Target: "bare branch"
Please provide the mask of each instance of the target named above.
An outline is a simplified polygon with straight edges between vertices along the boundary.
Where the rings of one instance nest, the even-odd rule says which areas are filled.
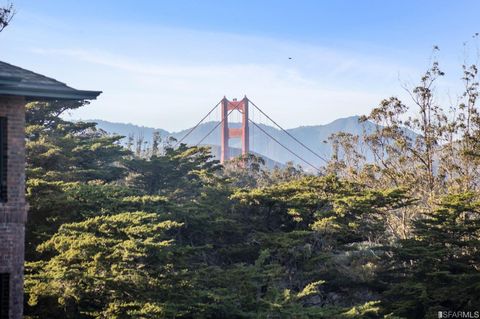
[[[13,4],[10,4],[5,7],[1,8],[0,9],[0,32],[2,31],[8,26],[15,14],[16,13],[14,9]]]

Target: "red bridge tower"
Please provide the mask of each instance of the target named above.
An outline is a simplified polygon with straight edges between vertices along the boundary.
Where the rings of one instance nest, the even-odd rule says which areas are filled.
[[[225,96],[221,102],[221,112],[222,116],[221,129],[221,163],[223,163],[230,158],[229,149],[229,138],[242,138],[242,155],[245,155],[249,153],[249,102],[247,97],[245,96],[240,102],[235,99],[232,101],[227,100]],[[242,123],[241,128],[228,128],[228,115],[234,110],[239,111],[242,115]]]

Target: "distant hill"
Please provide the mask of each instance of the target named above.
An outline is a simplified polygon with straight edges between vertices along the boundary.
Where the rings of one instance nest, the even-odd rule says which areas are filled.
[[[348,133],[362,135],[364,131],[370,132],[376,127],[372,122],[359,123],[359,116],[352,116],[345,118],[340,118],[328,124],[312,126],[303,126],[286,130],[291,134],[322,156],[328,160],[331,156],[331,146],[328,142],[328,137],[332,134],[342,131]],[[250,147],[253,152],[263,155],[267,158],[279,163],[284,163],[291,161],[300,164],[304,164],[281,146],[269,138],[259,129],[251,125],[250,128]],[[116,123],[100,120],[91,120],[98,123],[98,127],[109,133],[118,134],[125,136],[134,135],[135,137],[143,136],[144,140],[151,143],[152,139],[152,135],[154,131],[159,131],[162,138],[170,136],[180,140],[189,130],[188,129],[178,132],[169,132],[163,129],[140,126],[132,124]],[[273,127],[265,125],[259,125],[263,129],[282,143],[308,161],[317,166],[323,166],[325,163],[313,154],[301,146],[285,133]],[[218,122],[207,122],[202,124],[183,141],[188,144],[194,145],[200,141],[204,136],[218,124]],[[202,144],[220,146],[220,126],[213,133],[202,142]],[[230,146],[234,148],[241,148],[240,139],[231,139]],[[240,123],[230,123],[230,127],[240,127]],[[219,152],[214,150],[214,154]]]
[[[159,131],[161,136],[166,136],[170,134],[167,130],[160,129],[136,125],[128,123],[120,123],[112,122],[96,119],[92,120],[86,120],[97,123],[99,128],[100,128],[111,134],[116,134],[121,135],[127,137],[130,135],[132,135],[136,137],[143,136],[147,141],[151,142],[152,137],[154,131]]]

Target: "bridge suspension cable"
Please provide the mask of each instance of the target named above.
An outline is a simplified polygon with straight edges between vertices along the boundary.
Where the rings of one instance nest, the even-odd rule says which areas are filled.
[[[223,100],[220,100],[202,119],[193,127],[178,141],[177,141],[173,147],[174,148],[178,145],[194,131],[209,115],[219,106],[222,101]],[[202,140],[203,142],[203,139]]]
[[[326,163],[328,163],[328,160],[327,160],[309,147],[299,140],[289,132],[282,127],[275,121],[258,107],[257,105],[250,100],[249,101],[252,105],[275,125],[282,131],[285,133],[302,146],[320,159]]]
[[[250,119],[249,120],[253,125],[259,129],[265,134],[281,146],[288,151],[293,155],[305,163],[313,168],[319,172],[321,171],[320,169],[309,162],[293,151],[289,148],[283,144],[270,134]]]

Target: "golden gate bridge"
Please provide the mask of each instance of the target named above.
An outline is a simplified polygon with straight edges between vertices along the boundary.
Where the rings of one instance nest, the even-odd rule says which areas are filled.
[[[276,127],[299,145],[314,155],[322,161],[328,163],[327,159],[319,154],[281,126],[267,114],[258,106],[245,96],[242,100],[234,99],[231,101],[224,97],[194,126],[179,140],[175,143],[174,147],[180,144],[206,120],[220,106],[220,112],[221,120],[198,141],[195,146],[199,145],[219,127],[221,132],[220,151],[220,160],[222,164],[230,159],[230,153],[229,140],[232,138],[241,138],[241,155],[247,155],[250,151],[250,124],[264,134],[298,159],[319,172],[320,168],[305,159],[300,155],[289,147],[273,136],[253,119],[249,117],[250,112],[250,108],[259,112]],[[239,112],[241,116],[241,127],[229,127],[229,116],[235,111]]]

